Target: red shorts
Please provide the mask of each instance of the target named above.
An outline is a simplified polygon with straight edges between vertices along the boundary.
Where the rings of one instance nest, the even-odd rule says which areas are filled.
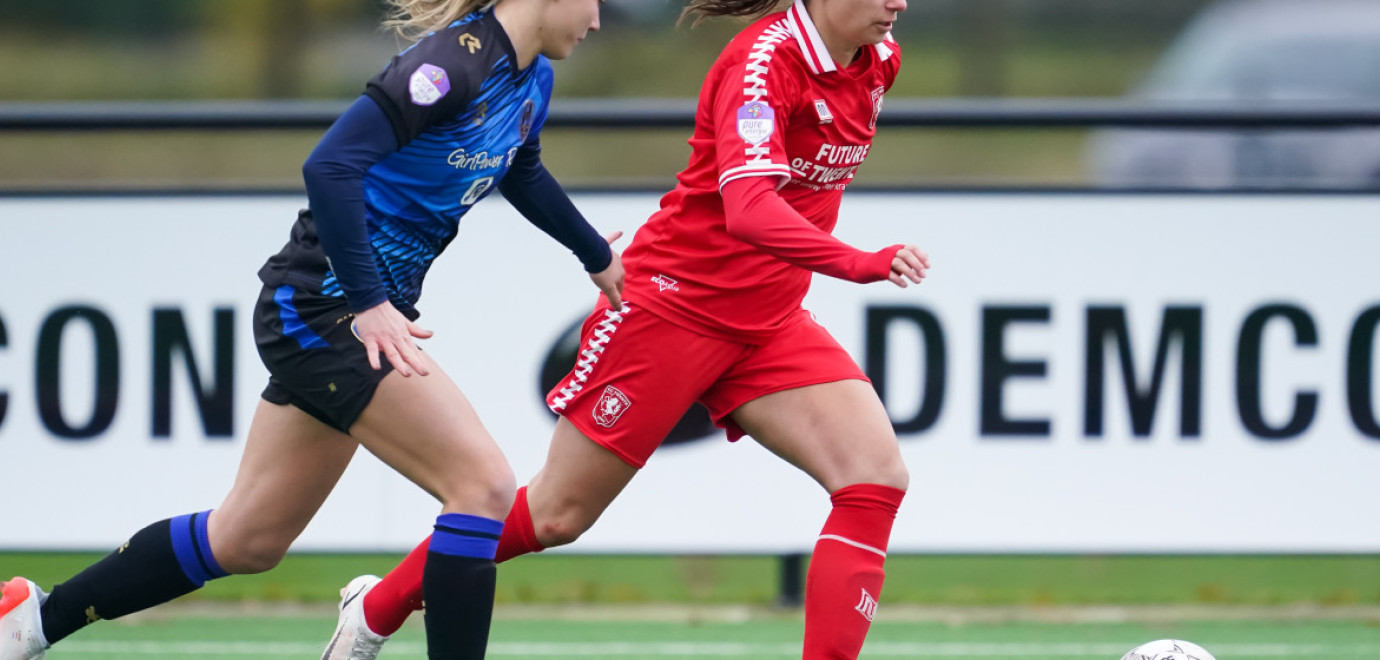
[[[795,313],[778,333],[762,344],[748,344],[710,337],[680,327],[626,301],[623,312],[614,312],[604,302],[583,323],[580,350],[575,367],[547,396],[547,406],[573,423],[584,434],[635,467],[641,468],[694,401],[704,404],[715,424],[726,429],[730,440],[740,439],[745,433],[728,418],[739,406],[767,394],[804,386],[853,379],[871,382],[840,344],[805,309]]]

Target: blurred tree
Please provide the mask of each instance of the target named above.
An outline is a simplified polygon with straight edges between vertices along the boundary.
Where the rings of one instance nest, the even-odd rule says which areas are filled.
[[[1011,10],[1006,0],[974,0],[962,4],[958,18],[960,51],[958,55],[960,68],[958,93],[962,96],[973,97],[995,97],[1005,95],[1011,35],[1008,26]]]
[[[202,3],[202,31],[210,41],[224,43],[231,54],[247,69],[255,85],[253,94],[261,98],[292,98],[300,95],[301,64],[310,43],[312,24],[312,13],[305,0],[238,0],[234,2]]]
[[[34,2],[30,0],[0,0],[0,15],[4,18],[3,22],[13,27],[50,27],[54,26],[115,36],[184,29],[194,22],[197,14],[196,3],[176,0],[143,0],[139,2],[114,2],[107,0],[67,0],[63,2]]]

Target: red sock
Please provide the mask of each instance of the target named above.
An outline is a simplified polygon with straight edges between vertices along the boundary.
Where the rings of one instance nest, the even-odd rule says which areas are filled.
[[[362,603],[367,627],[377,634],[387,636],[397,631],[412,612],[423,609],[424,604],[422,580],[430,541],[430,535],[366,594]],[[526,496],[526,486],[517,490],[514,505],[504,523],[495,561],[502,562],[514,557],[545,549],[537,540]]]
[[[858,484],[839,489],[831,497],[833,507],[814,549],[807,576],[805,598],[804,660],[857,660],[875,612],[883,584],[885,554],[894,518],[905,493],[901,490],[876,484]]]
[[[390,636],[399,629],[411,613],[423,608],[423,574],[428,554],[431,537],[429,535],[364,596],[362,604],[366,626],[378,635]]]
[[[495,562],[500,563],[525,554],[542,551],[546,548],[537,540],[534,525],[527,500],[527,487],[517,489],[513,506],[504,522],[504,528],[499,540]]]

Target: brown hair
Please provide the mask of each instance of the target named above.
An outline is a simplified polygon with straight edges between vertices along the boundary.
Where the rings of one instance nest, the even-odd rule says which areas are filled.
[[[395,32],[405,39],[415,41],[429,33],[441,30],[453,22],[470,13],[489,9],[499,0],[386,0],[388,12],[382,26]]]
[[[695,22],[707,17],[718,16],[731,16],[756,18],[772,12],[781,4],[783,0],[690,0],[682,11],[681,19],[692,15],[696,16]]]

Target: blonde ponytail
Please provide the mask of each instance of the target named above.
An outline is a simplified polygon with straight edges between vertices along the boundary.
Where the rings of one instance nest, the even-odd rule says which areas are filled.
[[[432,32],[439,31],[460,18],[472,12],[490,9],[499,0],[385,0],[389,8],[385,19],[382,24],[384,28],[391,29],[403,38],[413,42]]]

